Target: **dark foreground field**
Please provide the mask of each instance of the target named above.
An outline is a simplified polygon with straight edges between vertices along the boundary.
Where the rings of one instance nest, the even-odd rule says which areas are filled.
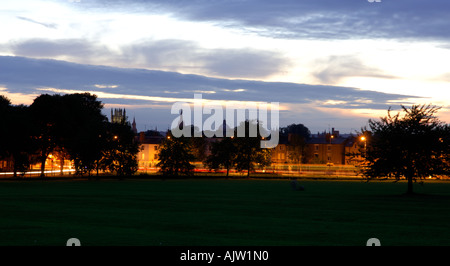
[[[209,246],[213,245],[242,246],[246,245],[257,246],[345,245],[364,246],[369,238],[379,238],[382,245],[450,245],[450,183],[427,182],[422,186],[415,183],[415,191],[424,194],[412,197],[402,196],[406,189],[406,183],[345,181],[300,181],[305,187],[305,191],[292,191],[288,180],[223,180],[165,180],[37,181],[0,181],[0,245],[43,245],[64,246],[69,238],[78,238],[82,245],[102,246],[106,245],[135,246],[139,245],[164,246]]]

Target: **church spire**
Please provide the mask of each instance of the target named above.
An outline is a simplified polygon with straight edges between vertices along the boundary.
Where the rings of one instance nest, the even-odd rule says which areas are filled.
[[[139,133],[137,131],[137,129],[135,119],[135,117],[133,117],[132,129],[135,134]]]

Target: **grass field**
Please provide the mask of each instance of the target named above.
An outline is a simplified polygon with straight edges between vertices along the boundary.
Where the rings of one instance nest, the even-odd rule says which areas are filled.
[[[423,194],[412,197],[403,196],[407,183],[387,181],[382,182],[342,181],[298,181],[305,186],[305,191],[292,191],[288,180],[189,179],[191,180],[147,180],[9,181],[0,181],[0,245],[41,246],[64,246],[68,239],[74,237],[80,239],[82,245],[101,246],[109,245],[130,246],[148,245],[153,246],[310,246],[328,245],[364,246],[368,238],[379,238],[383,246],[402,245],[450,245],[450,182],[427,182],[423,185],[415,184],[415,191]]]

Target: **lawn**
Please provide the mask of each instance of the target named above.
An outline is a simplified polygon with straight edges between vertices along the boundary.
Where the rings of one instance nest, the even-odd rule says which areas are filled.
[[[111,245],[118,246],[299,246],[318,246],[327,245],[364,246],[368,239],[374,237],[380,239],[382,245],[388,246],[399,245],[450,245],[450,182],[428,181],[423,185],[415,184],[415,191],[423,194],[409,198],[403,195],[406,190],[406,183],[387,181],[368,182],[356,181],[316,181],[298,180],[305,187],[305,191],[293,191],[287,180],[190,179],[186,180],[114,180],[30,181],[0,181],[0,245],[30,246],[39,245],[64,246],[68,239],[74,237],[80,239],[82,245],[100,246]]]

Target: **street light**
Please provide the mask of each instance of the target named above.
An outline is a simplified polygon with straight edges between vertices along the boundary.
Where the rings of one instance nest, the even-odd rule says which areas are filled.
[[[51,154],[49,154],[48,157],[50,159],[51,165],[51,172],[49,173],[53,174],[53,155]]]
[[[367,149],[366,151],[367,147],[367,140],[365,136],[361,136],[360,140],[363,141],[364,141],[364,154],[366,158],[366,153]]]

